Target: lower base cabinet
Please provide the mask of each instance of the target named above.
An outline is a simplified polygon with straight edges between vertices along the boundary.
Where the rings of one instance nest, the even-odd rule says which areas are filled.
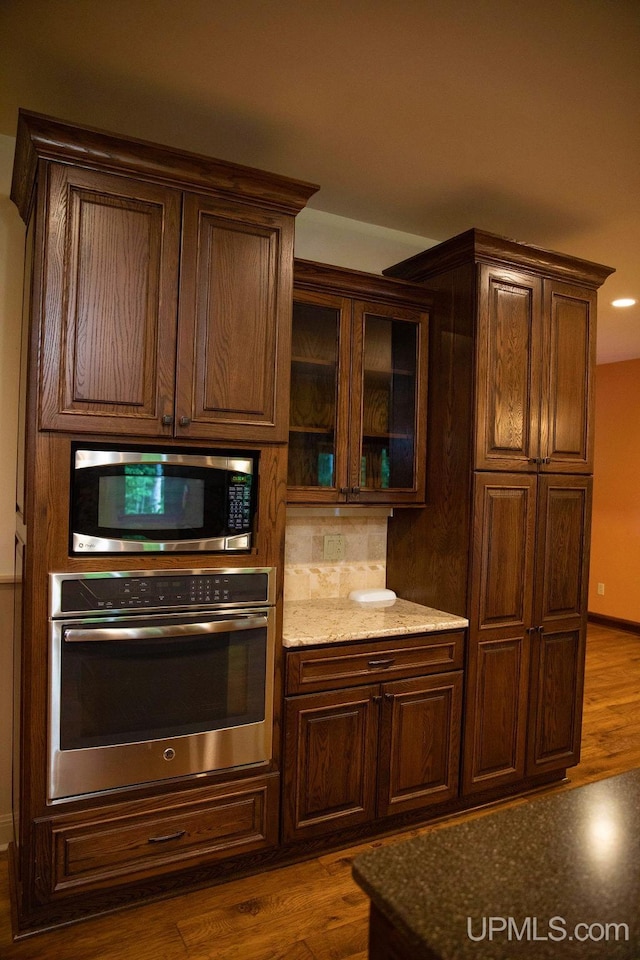
[[[587,476],[494,473],[477,473],[475,480],[475,516],[470,625],[466,680],[465,733],[462,793],[471,797],[489,789],[507,787],[529,778],[564,770],[579,761],[586,634],[586,615],[592,479]]]
[[[132,801],[73,814],[63,814],[38,821],[36,825],[39,893],[42,901],[77,895],[174,872],[221,859],[274,847],[278,844],[278,805],[279,779],[278,774],[220,786],[197,789],[154,799]]]
[[[557,624],[555,630],[549,627],[537,632],[532,647],[532,658],[529,723],[530,727],[526,773],[530,776],[564,768],[577,764],[580,758],[580,750],[586,640],[586,625],[579,621],[573,624]]]
[[[459,669],[287,697],[285,708],[285,736],[283,841],[319,837],[380,818],[419,809],[454,798],[458,793],[462,692],[462,673]],[[397,641],[393,650],[368,645],[364,658],[374,679],[403,659],[402,641]],[[333,665],[335,686],[345,683],[341,665],[358,661],[358,646],[340,659],[333,648],[326,649],[327,662]],[[453,665],[461,665],[462,637],[460,633],[453,654]],[[289,654],[292,668],[288,677],[302,674],[294,658],[305,654]],[[323,671],[327,687],[331,686],[331,669]],[[432,643],[442,642],[442,635],[433,635]],[[418,667],[419,655],[414,657],[413,673]],[[323,663],[321,653],[313,664]],[[435,663],[426,669],[437,669]]]

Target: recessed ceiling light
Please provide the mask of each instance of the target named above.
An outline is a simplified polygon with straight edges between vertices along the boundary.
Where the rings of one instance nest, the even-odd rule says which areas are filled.
[[[611,305],[615,307],[629,307],[635,305],[637,301],[632,298],[618,298],[611,302]]]

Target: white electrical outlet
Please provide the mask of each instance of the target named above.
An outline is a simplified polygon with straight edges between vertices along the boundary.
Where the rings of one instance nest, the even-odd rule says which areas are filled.
[[[603,596],[605,593],[605,584],[601,582],[600,581],[597,585],[597,594]]]
[[[324,535],[323,554],[324,560],[333,561],[343,560],[345,556],[345,540],[344,535],[340,534]]]

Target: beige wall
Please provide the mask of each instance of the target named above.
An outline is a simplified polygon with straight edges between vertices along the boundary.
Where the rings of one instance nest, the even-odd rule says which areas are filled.
[[[19,357],[19,335],[21,311],[23,262],[24,226],[9,197],[15,140],[0,134],[0,410],[2,414],[0,420],[0,579],[13,574],[16,436]]]
[[[11,837],[11,777],[12,755],[12,672],[13,668],[12,651],[13,587],[11,583],[0,583],[0,761],[0,849],[4,848]]]
[[[12,671],[13,565],[16,442],[20,320],[21,314],[24,226],[9,197],[15,140],[0,134],[0,411],[0,546],[0,848],[6,845],[11,835]]]
[[[0,848],[10,840],[11,806],[12,631],[13,587],[10,581],[13,573],[16,435],[19,353],[19,331],[21,314],[24,226],[9,196],[15,140],[0,134],[0,409],[3,413],[0,422],[0,590]],[[304,210],[297,221],[296,256],[378,273],[385,266],[412,255],[431,245],[433,241],[311,210]],[[347,523],[345,529],[349,538],[349,549],[352,560],[362,542]],[[384,567],[374,563],[368,574],[375,579],[384,576]]]

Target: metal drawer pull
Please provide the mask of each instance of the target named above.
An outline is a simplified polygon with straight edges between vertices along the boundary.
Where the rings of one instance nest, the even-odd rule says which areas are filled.
[[[372,660],[368,661],[368,666],[371,668],[384,668],[392,666],[395,662],[395,658],[389,658],[385,659],[377,660]]]
[[[186,830],[182,829],[172,834],[156,837],[149,837],[148,840],[149,843],[161,843],[169,841],[178,839],[182,837],[186,834]]]

